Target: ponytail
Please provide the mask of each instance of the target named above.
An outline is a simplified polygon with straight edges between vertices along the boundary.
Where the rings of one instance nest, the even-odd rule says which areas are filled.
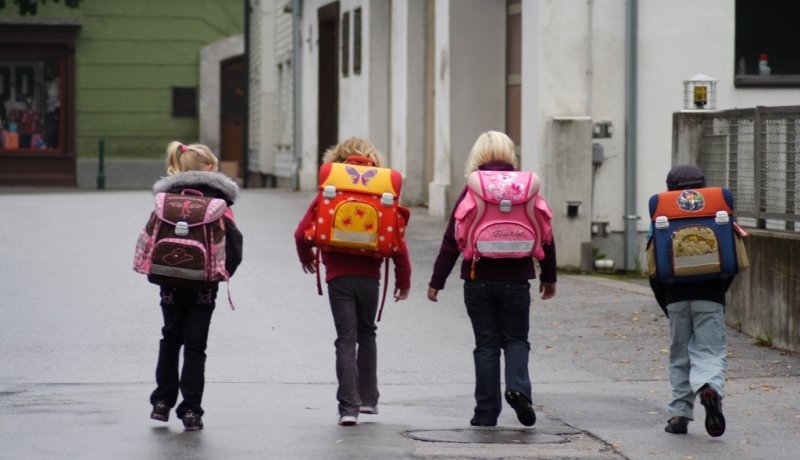
[[[214,154],[207,146],[200,144],[195,144],[185,145],[178,141],[173,141],[168,144],[166,151],[167,174],[170,176],[187,171],[218,171],[218,159]]]

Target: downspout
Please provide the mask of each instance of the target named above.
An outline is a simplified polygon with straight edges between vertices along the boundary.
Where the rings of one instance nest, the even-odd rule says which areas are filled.
[[[636,162],[637,156],[636,147],[637,119],[637,42],[638,0],[626,0],[626,46],[625,69],[625,92],[626,96],[625,105],[625,198],[625,271],[633,271],[637,265],[637,249],[638,244],[637,221],[639,217],[636,213],[636,197],[637,191]]]
[[[242,127],[243,133],[243,162],[242,166],[243,184],[244,188],[248,188],[249,164],[250,157],[249,140],[249,133],[250,87],[249,83],[250,69],[250,23],[251,13],[250,0],[244,0],[244,7],[244,80],[243,84],[245,97],[244,96],[243,119]]]
[[[293,90],[293,139],[292,141],[293,151],[291,171],[291,189],[295,191],[299,190],[300,186],[299,181],[299,175],[301,164],[301,158],[302,146],[301,142],[302,136],[301,88],[301,78],[302,74],[301,57],[302,46],[301,33],[301,18],[302,0],[292,0],[292,38]]]

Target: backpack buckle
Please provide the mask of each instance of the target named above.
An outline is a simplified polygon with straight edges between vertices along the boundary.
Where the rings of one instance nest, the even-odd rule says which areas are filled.
[[[507,213],[511,212],[512,206],[512,205],[511,201],[507,199],[503,199],[500,203],[500,211],[506,213]]]
[[[333,185],[325,185],[323,189],[323,197],[329,199],[335,198],[336,194],[336,187]]]
[[[384,192],[381,197],[381,204],[384,206],[392,206],[394,201],[394,197],[391,193],[387,192]]]
[[[180,221],[176,223],[175,230],[175,234],[179,236],[185,236],[189,234],[189,227],[187,222],[183,221]]]

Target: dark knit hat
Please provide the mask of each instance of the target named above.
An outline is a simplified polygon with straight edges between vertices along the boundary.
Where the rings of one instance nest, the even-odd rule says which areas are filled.
[[[705,178],[701,169],[692,165],[675,165],[670,171],[667,176],[666,182],[668,190],[680,190],[692,188],[700,188],[705,187]]]

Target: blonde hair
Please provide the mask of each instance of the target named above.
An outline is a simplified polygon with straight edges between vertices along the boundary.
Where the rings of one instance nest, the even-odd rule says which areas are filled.
[[[178,141],[173,141],[168,144],[166,152],[167,170],[167,174],[170,176],[187,171],[218,171],[218,160],[209,147],[201,144],[195,144],[185,145]]]
[[[375,166],[381,167],[381,161],[380,154],[376,148],[367,140],[362,138],[352,137],[329,149],[323,154],[322,163],[344,162],[348,157],[356,155],[368,158],[374,162]]]
[[[504,133],[497,131],[488,131],[481,134],[474,144],[469,154],[466,164],[466,176],[478,169],[482,165],[491,161],[502,161],[511,164],[515,170],[519,167],[513,141]]]

